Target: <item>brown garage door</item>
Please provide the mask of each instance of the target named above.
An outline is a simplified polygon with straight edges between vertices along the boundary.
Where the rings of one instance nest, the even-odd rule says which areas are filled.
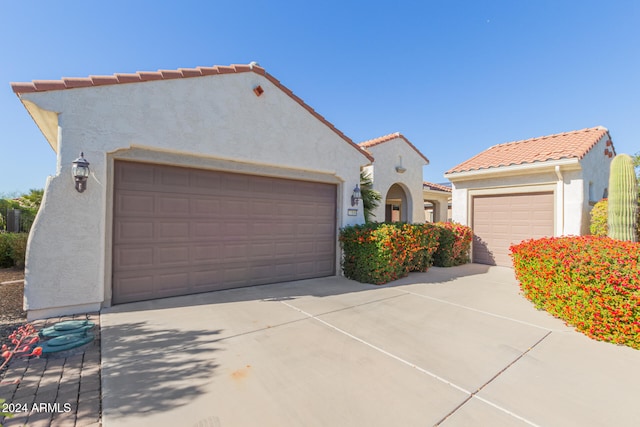
[[[151,164],[116,161],[114,187],[113,266],[113,304],[284,281],[335,275],[336,225],[336,185]]]
[[[474,237],[473,246],[473,261],[478,263],[505,266],[512,266],[511,260],[509,256],[509,246],[526,239],[537,238],[554,235],[554,198],[552,192],[536,193],[481,196],[472,197],[472,212]]]

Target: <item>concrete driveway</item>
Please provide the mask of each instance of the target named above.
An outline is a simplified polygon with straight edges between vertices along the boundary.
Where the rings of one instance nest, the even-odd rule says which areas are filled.
[[[152,425],[157,426],[526,426],[637,426],[640,422],[640,351],[591,340],[535,308],[521,296],[511,269],[472,264],[459,267],[431,269],[383,286],[367,285],[336,277],[299,281],[116,306],[101,313],[103,420],[104,427]]]

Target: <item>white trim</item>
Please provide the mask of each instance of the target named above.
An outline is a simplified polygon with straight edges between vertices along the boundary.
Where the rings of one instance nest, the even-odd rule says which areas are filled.
[[[522,175],[545,172],[546,171],[554,171],[556,166],[564,166],[564,170],[581,170],[580,159],[573,158],[571,159],[566,159],[516,165],[495,167],[484,169],[459,172],[449,173],[444,174],[444,177],[450,180],[451,182],[487,178],[491,176]]]
[[[564,188],[564,177],[561,170],[560,166],[555,166],[555,172],[558,178],[557,185],[556,184],[557,191],[556,193],[557,203],[555,203],[554,210],[556,215],[555,220],[554,235],[564,235],[564,205],[565,201]]]

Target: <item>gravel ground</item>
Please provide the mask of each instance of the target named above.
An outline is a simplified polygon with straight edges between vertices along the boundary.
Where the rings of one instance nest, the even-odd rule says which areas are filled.
[[[23,269],[10,268],[6,269],[0,269],[0,345],[5,344],[9,345],[8,336],[16,329],[26,323],[26,313],[22,310],[23,304],[23,282],[18,283],[2,284],[4,282],[24,279],[24,273]]]

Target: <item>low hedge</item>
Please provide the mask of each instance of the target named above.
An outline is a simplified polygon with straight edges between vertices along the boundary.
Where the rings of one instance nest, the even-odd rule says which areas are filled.
[[[548,238],[525,241],[510,247],[516,275],[525,296],[540,308],[563,320],[591,338],[629,346],[640,350],[640,243],[625,242],[598,236]]]
[[[25,264],[25,258],[28,233],[0,233],[0,268],[4,268],[16,266],[16,267],[23,268]]]
[[[443,223],[408,224],[404,223],[371,223],[346,227],[341,230],[340,239],[343,251],[342,267],[345,277],[365,283],[383,284],[407,275],[411,271],[427,271],[434,263],[437,252],[444,241],[444,248],[438,256],[439,265],[457,265],[467,262],[471,238],[469,236],[471,232],[468,227]]]
[[[440,222],[435,224],[440,228],[439,245],[433,256],[434,266],[445,267],[450,267],[464,264],[470,262],[470,249],[473,236],[473,232],[470,227],[451,222]]]
[[[432,256],[437,248],[439,235],[437,227],[431,224],[379,223],[365,224],[345,227],[341,231],[339,239],[344,253],[342,266],[345,277],[365,283],[382,284],[407,275],[409,271],[426,271],[432,264]]]

